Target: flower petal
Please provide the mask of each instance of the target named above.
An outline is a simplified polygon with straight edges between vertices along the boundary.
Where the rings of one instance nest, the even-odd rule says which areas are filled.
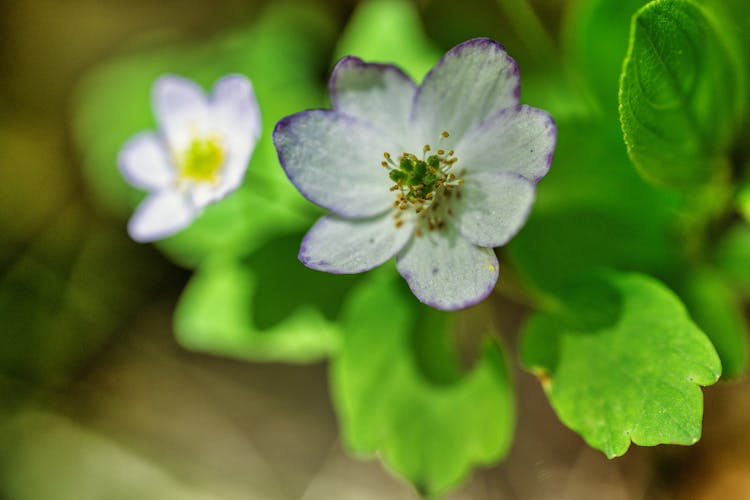
[[[246,149],[252,149],[260,134],[261,128],[260,112],[252,84],[246,77],[237,74],[226,76],[217,81],[213,89],[211,104],[211,110],[212,118],[228,137],[235,139],[241,139]]]
[[[208,101],[202,88],[194,82],[188,79],[173,75],[164,75],[155,82],[152,93],[153,107],[160,128],[167,138],[170,148],[174,151],[181,151],[187,148],[194,135],[204,135],[207,131]]]
[[[505,109],[495,114],[479,126],[465,135],[456,147],[457,155],[460,155],[459,165],[472,172],[510,172],[518,174],[537,183],[548,171],[551,164],[557,136],[556,126],[551,116],[546,111],[523,105]]]
[[[220,131],[226,143],[226,159],[221,178],[221,184],[217,189],[218,196],[221,197],[236,189],[242,181],[253,150],[261,133],[261,121],[259,107],[250,81],[242,75],[229,75],[219,80],[214,87],[210,106],[211,124],[214,128]]]
[[[167,186],[175,179],[175,171],[169,160],[168,154],[161,139],[158,134],[151,132],[143,132],[130,139],[122,148],[118,157],[118,166],[123,176],[131,185],[144,190],[157,190]]]
[[[333,107],[336,111],[356,117],[373,125],[398,140],[407,130],[412,103],[417,88],[413,81],[399,68],[393,65],[386,64],[366,63],[357,57],[347,56],[340,60],[334,68],[329,83],[329,93]]]
[[[387,143],[378,130],[367,124],[350,116],[327,110],[312,110],[285,117],[277,123],[273,135],[280,162],[290,180],[307,199],[342,216],[349,217],[367,217],[384,212],[394,200],[394,195],[389,190],[390,181],[387,171],[380,166]]]
[[[310,268],[331,273],[359,273],[380,265],[392,257],[403,248],[413,233],[413,224],[409,222],[397,228],[390,213],[376,218],[354,220],[331,216],[321,217],[305,236],[299,254],[300,261]]]
[[[175,233],[189,225],[198,214],[197,210],[177,192],[169,190],[154,194],[146,198],[139,206],[129,222],[128,227],[128,232],[133,239],[140,242],[149,242],[164,238]]]
[[[516,62],[508,55],[501,44],[486,38],[477,38],[462,43],[448,51],[426,76],[416,95],[412,115],[413,122],[422,127],[422,140],[428,143],[435,140],[442,131],[446,130],[457,140],[466,132],[473,128],[495,112],[518,103],[520,88],[520,76]]]
[[[452,310],[464,308],[475,304],[486,298],[493,289],[498,277],[498,261],[492,249],[475,246],[467,241],[453,228],[447,228],[442,231],[425,232],[421,237],[412,238],[411,243],[397,256],[397,268],[408,283],[412,291],[419,300],[426,304],[439,309]]]
[[[467,175],[462,190],[463,195],[455,211],[456,223],[463,237],[475,245],[486,247],[494,247],[506,244],[520,229],[527,219],[534,201],[535,188],[533,183],[520,175],[507,173],[485,173]]]

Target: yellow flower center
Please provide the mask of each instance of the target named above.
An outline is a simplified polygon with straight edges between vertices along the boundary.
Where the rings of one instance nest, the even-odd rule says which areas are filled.
[[[194,138],[190,145],[179,158],[180,177],[190,180],[200,182],[209,182],[215,185],[218,181],[219,174],[224,164],[225,156],[220,139],[216,137],[210,137],[208,138]]]

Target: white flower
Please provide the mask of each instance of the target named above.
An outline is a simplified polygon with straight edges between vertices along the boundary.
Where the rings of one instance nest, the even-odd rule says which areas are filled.
[[[282,166],[293,183],[309,200],[333,212],[319,219],[305,237],[298,257],[307,267],[334,273],[357,273],[375,267],[396,255],[398,269],[420,301],[437,308],[449,310],[463,308],[483,300],[493,289],[498,277],[498,261],[492,248],[506,244],[525,222],[533,203],[536,183],[548,172],[556,140],[556,127],[547,112],[519,104],[519,68],[499,43],[488,39],[472,39],[451,49],[427,75],[419,88],[396,66],[366,63],[355,57],[345,57],[335,67],[329,85],[333,110],[310,110],[286,117],[275,126],[274,140]]]
[[[192,80],[166,74],[156,81],[152,90],[152,104],[160,132],[143,132],[130,139],[120,151],[118,162],[122,174],[129,183],[150,193],[137,209],[128,224],[128,232],[134,240],[142,242],[158,240],[184,229],[209,205],[235,190],[241,183],[251,155],[260,133],[260,114],[251,83],[242,75],[229,75],[217,81],[210,97]]]

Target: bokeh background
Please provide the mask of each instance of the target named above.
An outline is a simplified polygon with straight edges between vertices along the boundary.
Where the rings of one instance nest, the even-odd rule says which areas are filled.
[[[325,342],[317,355],[295,354],[294,341],[250,352],[235,338],[207,346],[204,339],[175,338],[174,308],[191,275],[190,266],[215,250],[211,221],[193,233],[158,247],[133,243],[124,231],[135,193],[122,188],[111,155],[133,127],[149,116],[147,100],[137,98],[160,71],[182,71],[209,86],[228,64],[234,70],[248,64],[268,71],[252,77],[268,119],[306,107],[325,105],[325,81],[335,59],[346,46],[367,46],[366,29],[347,31],[359,5],[352,1],[305,2],[88,0],[33,0],[0,3],[0,498],[11,500],[166,499],[418,499],[418,493],[372,458],[353,458],[342,444],[329,394]],[[750,385],[744,381],[720,384],[707,390],[703,440],[693,447],[633,448],[625,457],[610,461],[558,422],[535,378],[521,369],[515,354],[516,332],[528,311],[523,304],[497,294],[490,299],[492,313],[504,327],[517,400],[517,426],[511,452],[500,465],[476,471],[449,499],[626,498],[750,498]],[[412,67],[419,78],[444,50],[472,36],[490,36],[502,42],[536,81],[537,95],[545,95],[543,67],[555,58],[562,19],[569,6],[564,0],[539,0],[531,3],[538,17],[526,15],[530,4],[515,0],[423,1],[413,4],[428,38],[394,39],[392,49],[414,59]],[[241,227],[220,241],[221,249],[278,242],[278,233],[260,235]],[[272,192],[279,176],[268,136],[256,154],[270,168],[256,180]],[[270,291],[260,303],[269,325],[290,313],[281,294]],[[279,220],[260,200],[241,198],[228,212],[253,213],[262,221]],[[292,193],[281,198],[307,215],[283,218],[288,227],[303,227],[316,212]],[[359,19],[373,31],[395,29],[400,19]],[[281,256],[292,265],[299,238],[284,236]],[[280,363],[267,353],[280,349],[298,363]],[[111,84],[130,77],[133,87]],[[316,332],[326,335],[324,322],[317,321]]]

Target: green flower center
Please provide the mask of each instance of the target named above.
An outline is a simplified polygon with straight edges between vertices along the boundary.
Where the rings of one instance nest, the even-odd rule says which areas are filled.
[[[393,205],[396,210],[394,216],[396,227],[403,226],[402,213],[413,209],[420,219],[415,233],[420,236],[423,228],[429,230],[436,230],[445,228],[445,219],[453,215],[449,203],[452,197],[460,198],[460,187],[464,181],[451,171],[458,160],[453,150],[446,151],[441,148],[434,151],[428,143],[424,146],[421,159],[409,152],[402,153],[396,162],[388,152],[384,153],[385,160],[380,164],[389,170],[389,177],[395,183],[389,188],[397,194]],[[440,140],[449,137],[448,132],[442,132]]]
[[[194,138],[189,147],[184,151],[179,160],[180,172],[181,177],[192,181],[217,183],[220,171],[223,166],[225,158],[224,150],[219,139],[215,137],[208,138]]]

